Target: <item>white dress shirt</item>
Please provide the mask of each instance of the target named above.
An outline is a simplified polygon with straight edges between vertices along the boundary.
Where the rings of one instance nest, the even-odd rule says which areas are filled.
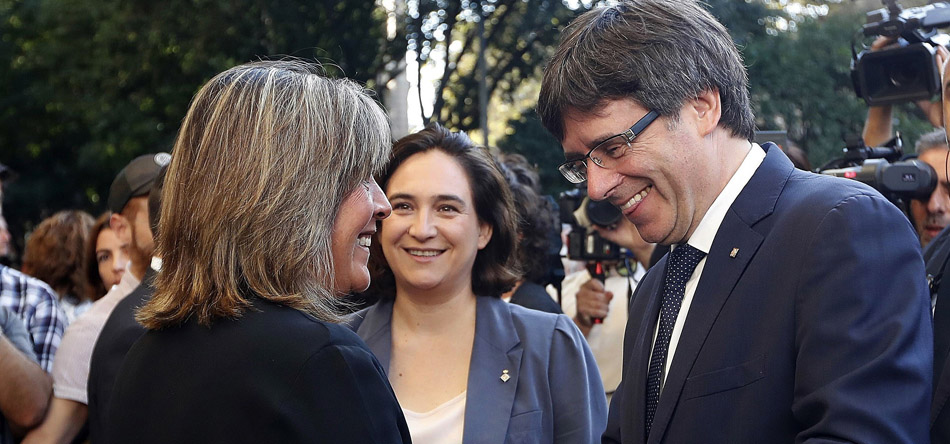
[[[709,208],[687,243],[697,249],[708,254],[717,233],[726,214],[740,193],[750,180],[765,158],[766,152],[754,143],[737,170],[722,191]],[[688,316],[690,306],[704,269],[706,258],[704,257],[698,264],[690,278],[686,283],[684,296],[671,335],[668,351],[661,381],[661,392],[675,353],[677,344],[682,332],[683,326]],[[654,345],[660,321],[659,319],[654,329]],[[644,364],[649,366],[649,360]]]

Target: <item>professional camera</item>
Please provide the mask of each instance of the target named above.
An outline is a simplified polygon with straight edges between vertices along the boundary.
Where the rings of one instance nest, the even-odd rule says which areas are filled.
[[[937,175],[934,169],[926,163],[916,159],[902,160],[902,144],[899,134],[883,146],[871,148],[866,146],[859,136],[848,141],[844,157],[833,160],[819,169],[819,173],[857,180],[874,188],[900,208],[906,211],[905,205],[909,199],[927,199],[936,187]]]
[[[935,60],[936,46],[950,44],[950,38],[946,34],[938,33],[937,28],[950,25],[950,5],[944,2],[903,10],[896,0],[882,0],[887,7],[869,12],[862,30],[865,37],[884,36],[896,39],[896,46],[876,51],[865,50],[858,54],[852,41],[852,54],[851,75],[855,92],[870,106],[891,104],[931,98],[941,91],[939,68]]]
[[[559,198],[560,218],[562,223],[571,224],[571,231],[568,235],[567,251],[569,259],[575,260],[588,261],[620,260],[622,257],[620,247],[613,243],[601,237],[596,230],[590,228],[591,224],[607,227],[617,224],[622,216],[621,211],[607,201],[593,201],[588,198],[584,189],[576,188],[560,194]]]

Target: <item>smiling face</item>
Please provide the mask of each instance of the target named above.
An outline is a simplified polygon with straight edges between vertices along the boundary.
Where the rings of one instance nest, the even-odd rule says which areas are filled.
[[[718,162],[703,145],[704,130],[702,124],[704,104],[699,100],[684,104],[679,120],[671,129],[669,117],[663,116],[636,137],[614,168],[608,169],[597,166],[588,160],[587,177],[588,195],[595,200],[606,200],[620,208],[626,218],[634,223],[645,241],[666,244],[681,243],[687,241],[720,190],[709,173]],[[648,113],[647,109],[629,99],[607,101],[597,114],[568,113],[564,123],[565,136],[562,142],[567,160],[582,157],[596,144],[627,129],[635,122]]]
[[[438,289],[448,292],[471,291],[472,270],[478,251],[486,246],[492,234],[491,226],[480,222],[477,216],[468,176],[456,160],[438,149],[433,149],[409,157],[397,168],[388,181],[386,192],[393,206],[392,216],[383,222],[379,237],[384,255],[396,279],[397,293]]]
[[[126,270],[129,261],[128,252],[128,242],[123,242],[117,237],[115,232],[109,228],[104,228],[99,233],[96,242],[96,259],[100,277],[106,290],[110,289],[114,285],[118,284]]]
[[[365,291],[370,283],[370,276],[367,266],[372,235],[376,230],[376,220],[386,218],[391,212],[390,204],[374,179],[370,178],[347,195],[336,217],[331,241],[332,254],[335,272],[334,277],[334,288],[337,293],[344,294],[356,291]]]

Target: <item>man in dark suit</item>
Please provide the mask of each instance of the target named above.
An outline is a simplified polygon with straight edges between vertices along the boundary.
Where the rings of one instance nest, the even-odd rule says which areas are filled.
[[[950,356],[950,228],[945,228],[927,246],[924,252],[928,277],[931,281],[934,336],[934,378],[933,397],[930,418],[930,436],[932,444],[950,444],[950,378],[950,370],[946,365]],[[950,116],[950,87],[944,86],[942,93],[942,118],[945,128]],[[938,47],[937,61],[942,65],[942,83],[946,86],[950,64],[946,63],[949,54],[944,48]],[[950,159],[944,158],[943,164],[945,167]]]
[[[673,246],[671,253],[652,268],[633,295],[625,337],[623,381],[612,399],[604,443],[772,443],[811,442],[926,443],[932,369],[932,332],[923,263],[913,228],[900,211],[874,190],[857,182],[798,171],[775,144],[752,144],[754,126],[743,63],[727,31],[707,12],[691,0],[629,0],[614,6],[590,11],[571,23],[544,75],[538,107],[543,125],[561,141],[567,160],[559,169],[573,183],[587,182],[589,197],[616,204],[647,241]]]

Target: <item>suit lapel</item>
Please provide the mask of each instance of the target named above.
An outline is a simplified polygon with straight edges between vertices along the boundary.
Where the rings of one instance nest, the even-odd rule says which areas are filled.
[[[707,257],[703,272],[693,297],[659,401],[648,443],[659,443],[673,415],[687,377],[707,337],[721,310],[764,239],[764,235],[751,228],[765,217],[771,214],[793,168],[786,156],[772,144],[766,144],[766,158],[732,205],[721,223]]]
[[[629,426],[630,430],[623,430],[624,442],[642,442],[645,432],[645,419],[644,410],[646,403],[646,381],[652,348],[654,331],[658,317],[662,298],[662,284],[668,257],[667,255],[655,264],[650,273],[641,283],[636,292],[636,298],[631,305],[627,320],[641,318],[644,314],[648,314],[635,331],[629,331],[623,342],[635,344],[632,348],[626,349],[632,351],[632,356],[624,356],[624,366],[628,366],[623,373],[624,397],[628,401],[621,403],[628,412],[641,412],[632,416],[625,414],[622,428]],[[632,441],[627,435],[633,435]],[[631,332],[637,336],[631,337]]]
[[[467,389],[463,437],[464,443],[504,443],[519,381],[521,360],[523,349],[507,303],[497,298],[478,296],[477,301],[475,336],[471,359]],[[505,382],[501,379],[504,370],[508,370],[509,379]]]

